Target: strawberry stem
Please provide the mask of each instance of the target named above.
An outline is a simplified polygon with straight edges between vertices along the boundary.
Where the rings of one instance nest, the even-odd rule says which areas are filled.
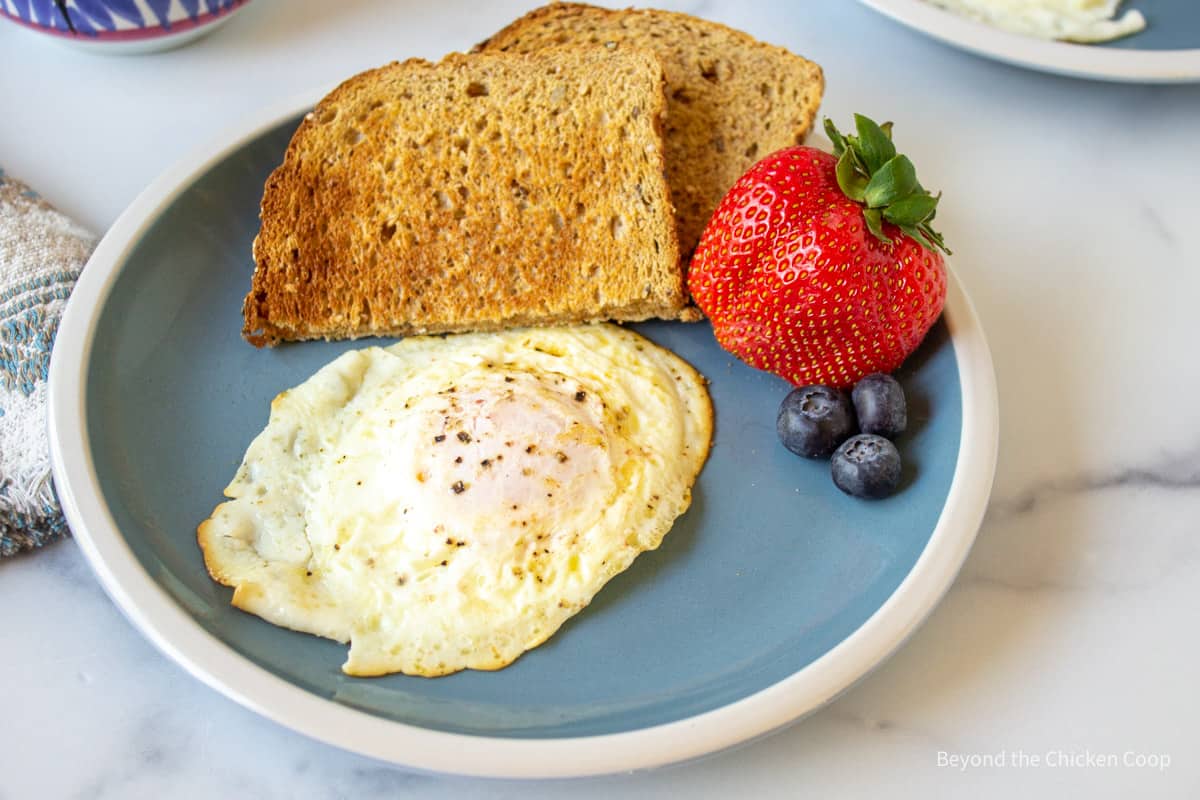
[[[912,163],[906,156],[897,153],[892,140],[892,123],[878,124],[863,115],[855,114],[856,135],[843,135],[827,117],[824,123],[825,131],[833,144],[834,154],[837,158],[836,175],[839,186],[848,198],[865,206],[863,213],[868,229],[881,241],[891,244],[883,229],[883,221],[891,223],[927,248],[951,254],[942,236],[931,226],[941,194],[933,195],[921,186]]]

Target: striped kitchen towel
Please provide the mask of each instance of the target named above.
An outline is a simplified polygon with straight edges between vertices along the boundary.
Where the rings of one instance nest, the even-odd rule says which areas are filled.
[[[42,545],[68,532],[52,486],[46,430],[47,378],[52,344],[66,300],[95,242],[93,235],[56,210],[32,190],[0,170],[0,558]]]

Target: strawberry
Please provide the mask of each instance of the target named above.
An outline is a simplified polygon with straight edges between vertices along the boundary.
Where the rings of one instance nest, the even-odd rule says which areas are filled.
[[[834,146],[834,155],[810,147],[796,146],[765,157],[740,178],[719,204],[703,234],[689,270],[688,285],[694,300],[710,319],[719,344],[753,366],[777,374],[796,385],[821,384],[846,388],[868,373],[892,372],[916,349],[943,309],[947,279],[940,250],[949,253],[941,236],[930,227],[939,198],[921,187],[909,158],[896,153],[889,124],[882,126],[855,114],[857,136],[843,135],[827,120],[824,127]]]

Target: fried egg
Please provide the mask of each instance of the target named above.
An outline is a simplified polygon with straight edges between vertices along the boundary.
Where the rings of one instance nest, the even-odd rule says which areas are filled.
[[[931,0],[934,4],[1011,32],[1042,38],[1091,43],[1107,41],[1135,33],[1145,28],[1145,18],[1136,10],[1130,10],[1114,20],[1120,0]]]
[[[400,672],[433,677],[464,669],[497,670],[546,640],[643,551],[655,549],[691,500],[691,488],[708,454],[713,414],[704,379],[678,356],[625,329],[609,324],[404,339],[395,345],[349,351],[273,401],[267,426],[251,443],[222,503],[197,530],[206,565],[215,581],[234,587],[233,605],[278,625],[351,644],[343,671],[360,677]]]

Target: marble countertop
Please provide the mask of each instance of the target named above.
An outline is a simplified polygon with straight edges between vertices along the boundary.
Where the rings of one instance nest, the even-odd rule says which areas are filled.
[[[378,797],[829,797],[1196,796],[1200,789],[1196,618],[1200,600],[1200,383],[1200,259],[1187,236],[1200,212],[1200,86],[1135,87],[1055,77],[982,60],[921,37],[848,0],[752,3],[682,0],[661,5],[711,17],[821,62],[829,82],[823,112],[841,121],[857,110],[896,121],[924,182],[946,192],[940,225],[957,252],[953,263],[979,310],[994,353],[1002,413],[1001,453],[993,499],[984,526],[960,578],[928,621],[894,657],[831,705],[782,733],[696,763],[639,774],[566,782],[496,782],[418,775],[324,746],[255,715],[196,681],[142,639],[104,594],[71,540],[0,566],[0,798]],[[0,165],[99,232],[163,169],[262,106],[398,57],[440,55],[480,40],[533,3],[257,0],[227,26],[192,46],[151,57],[105,58],[68,50],[0,23]]]

